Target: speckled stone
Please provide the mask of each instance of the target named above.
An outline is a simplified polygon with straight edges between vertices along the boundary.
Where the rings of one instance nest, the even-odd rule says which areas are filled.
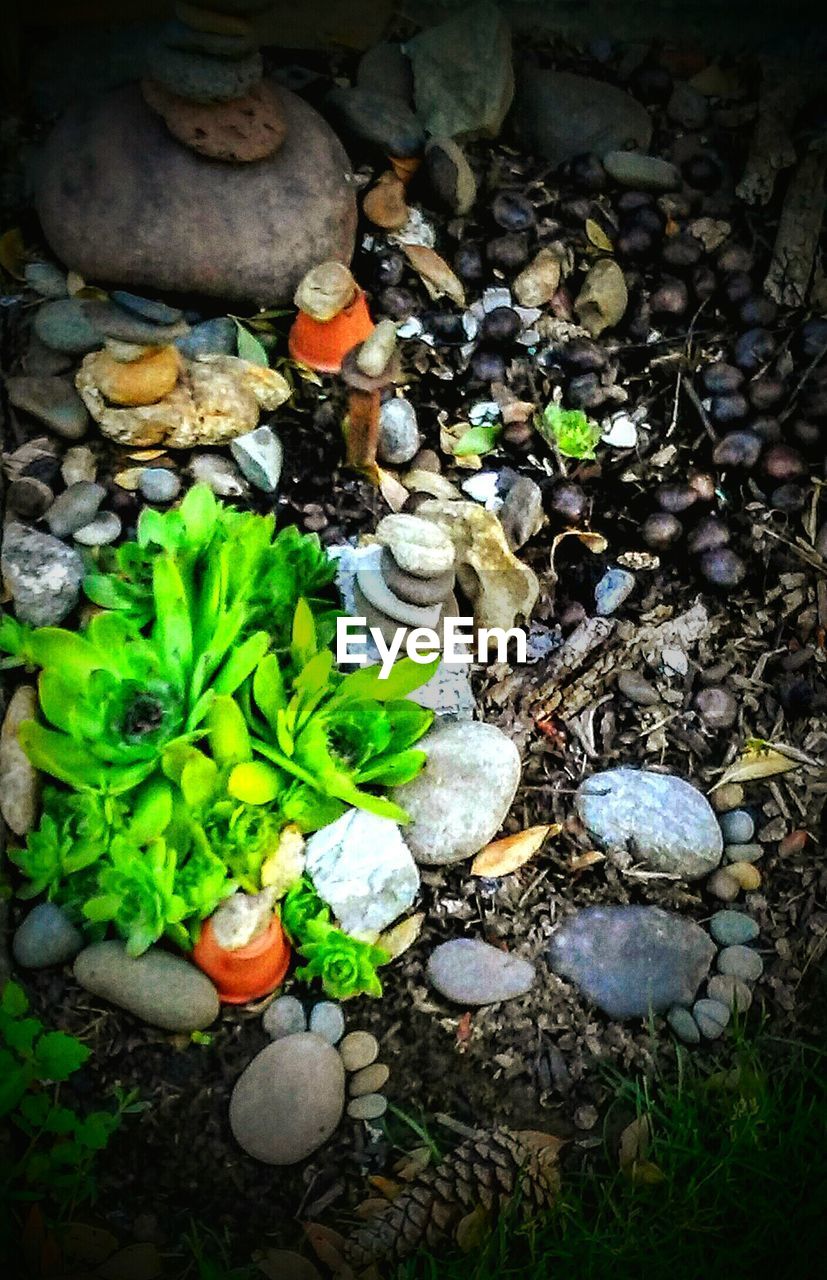
[[[677,1037],[686,1044],[694,1045],[700,1042],[700,1031],[696,1022],[689,1010],[680,1006],[675,1006],[667,1012],[667,1022]]]
[[[138,482],[141,494],[148,501],[152,502],[165,503],[173,501],[181,491],[181,481],[176,472],[165,468],[157,467],[150,467],[143,471]]]
[[[724,856],[726,862],[731,863],[742,862],[753,863],[760,860],[764,852],[762,844],[755,842],[741,844],[735,843],[725,845]]]
[[[755,823],[750,813],[742,809],[736,809],[723,814],[719,820],[724,840],[728,844],[746,844],[752,840],[755,830]]]
[[[99,513],[92,521],[75,530],[73,535],[75,542],[85,546],[93,547],[109,545],[119,537],[122,530],[122,523],[120,518],[116,513],[108,511]]]
[[[356,1073],[350,1080],[349,1091],[351,1097],[361,1097],[371,1093],[378,1093],[385,1085],[389,1079],[390,1069],[387,1064],[376,1062]]]
[[[728,1025],[731,1015],[729,1007],[717,999],[705,998],[696,1002],[692,1009],[692,1013],[704,1038],[712,1040],[720,1037]]]
[[[686,781],[675,776],[628,768],[606,770],[586,779],[578,789],[575,802],[580,819],[601,847],[627,849],[634,859],[649,868],[693,880],[711,872],[720,862],[723,843],[719,824],[706,798]]]
[[[756,981],[762,976],[764,966],[762,958],[756,951],[744,945],[737,944],[725,948],[719,952],[717,962],[719,971],[723,974],[734,976],[746,981]]]
[[[388,1104],[384,1096],[374,1093],[370,1093],[354,1099],[348,1104],[347,1111],[348,1116],[353,1119],[366,1121],[378,1119],[386,1112]]]
[[[466,1006],[486,1005],[520,997],[532,988],[536,975],[534,966],[520,956],[499,949],[479,939],[459,938],[440,944],[431,955],[427,967],[427,976],[432,985],[448,1000]]]
[[[377,1059],[379,1052],[379,1044],[375,1036],[368,1032],[362,1031],[354,1031],[345,1036],[340,1045],[339,1049],[346,1071],[355,1072],[371,1065]]]
[[[300,1001],[296,997],[285,995],[277,998],[269,1005],[262,1018],[262,1024],[265,1031],[273,1041],[307,1030],[307,1021],[304,1009]]]
[[[84,571],[83,562],[78,552],[53,536],[11,520],[5,527],[2,548],[2,579],[13,600],[15,613],[18,619],[33,626],[55,625],[62,621],[77,603]]]
[[[734,975],[724,974],[715,974],[707,983],[707,993],[710,998],[719,1001],[727,1006],[731,1011],[745,1012],[750,1008],[752,1001],[752,994],[750,988],[744,980]]]
[[[740,912],[723,910],[716,913],[712,917],[709,923],[710,931],[714,940],[722,946],[730,946],[740,944],[745,944],[756,939],[759,934],[759,925],[752,917]]]
[[[739,881],[731,874],[727,868],[721,868],[716,870],[706,883],[707,890],[715,897],[722,901],[729,902],[733,901],[738,897],[741,887]]]
[[[739,783],[730,783],[722,786],[713,791],[710,796],[711,803],[716,812],[723,813],[736,809],[743,804],[745,796],[744,788]]]

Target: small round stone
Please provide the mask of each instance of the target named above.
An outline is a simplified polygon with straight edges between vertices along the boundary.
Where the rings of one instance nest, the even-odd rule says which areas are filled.
[[[680,1006],[674,1006],[667,1014],[667,1022],[677,1037],[685,1043],[693,1045],[700,1042],[700,1031],[698,1025],[689,1010]]]
[[[54,536],[62,538],[89,524],[96,516],[106,492],[102,486],[94,482],[81,481],[66,489],[54,502],[46,514],[46,522],[50,531]]]
[[[710,800],[714,809],[720,813],[726,813],[741,806],[745,797],[744,787],[737,783],[728,783],[718,788],[710,794]]]
[[[349,1072],[356,1072],[370,1065],[376,1061],[379,1053],[379,1044],[375,1036],[365,1031],[354,1031],[345,1036],[340,1045],[340,1051],[345,1068]]]
[[[753,918],[741,912],[723,910],[715,913],[710,920],[710,932],[713,938],[719,945],[728,946],[747,943],[756,939],[759,934],[759,926]]]
[[[631,701],[640,706],[652,706],[660,702],[660,696],[657,690],[638,672],[631,670],[623,670],[618,674],[617,686],[621,693]]]
[[[756,842],[747,843],[729,843],[725,846],[724,853],[725,860],[729,863],[743,862],[753,863],[761,859],[764,851],[762,845]]]
[[[753,891],[759,889],[761,882],[761,874],[757,867],[750,863],[741,861],[728,864],[725,869],[721,868],[721,875],[727,875],[737,882],[740,888],[746,891]]]
[[[352,1119],[366,1121],[378,1119],[386,1112],[388,1104],[386,1098],[380,1094],[372,1093],[353,1099],[347,1107],[347,1115]]]
[[[755,823],[750,813],[745,810],[739,809],[730,811],[721,817],[720,824],[724,839],[726,844],[745,844],[752,840],[755,830]]]
[[[295,997],[286,995],[277,998],[268,1007],[263,1016],[262,1023],[265,1032],[274,1040],[305,1031],[307,1027],[307,1022],[302,1003]]]
[[[345,1029],[345,1018],[340,1005],[332,1001],[321,1001],[315,1005],[311,1012],[309,1022],[309,1030],[320,1036],[332,1045],[337,1045],[344,1035]]]
[[[76,542],[82,545],[92,547],[109,545],[119,537],[122,529],[122,523],[119,516],[113,512],[101,512],[90,522],[75,531],[73,536]]]
[[[399,465],[409,462],[416,454],[420,447],[421,439],[414,407],[408,400],[402,397],[387,400],[381,407],[377,451],[381,460],[390,465]]]
[[[752,1001],[752,993],[745,981],[735,975],[717,974],[710,979],[707,985],[707,993],[709,998],[719,1001],[726,1006],[733,1012],[745,1012],[750,1008]]]
[[[386,585],[397,598],[411,604],[423,606],[444,602],[452,592],[455,581],[455,574],[453,568],[430,578],[421,578],[407,573],[399,567],[389,549],[384,546],[380,563],[380,569]]]
[[[152,467],[146,469],[142,472],[138,483],[141,494],[148,501],[152,502],[165,503],[173,501],[181,491],[181,482],[179,477],[174,471],[159,467]]]
[[[351,1097],[356,1098],[373,1093],[378,1093],[387,1083],[390,1073],[390,1068],[384,1063],[377,1062],[357,1072],[351,1079],[349,1089]]]
[[[729,1007],[724,1003],[715,999],[705,998],[697,1001],[693,1007],[692,1013],[702,1035],[707,1039],[714,1040],[721,1036],[729,1023],[731,1015]]]
[[[44,901],[33,908],[15,933],[12,947],[15,960],[21,967],[38,969],[62,964],[74,958],[83,946],[83,936],[60,907],[50,901]]]
[[[735,698],[726,690],[720,687],[710,687],[702,690],[696,695],[695,705],[706,724],[714,730],[730,728],[734,723],[737,716],[738,707]]]
[[[737,944],[723,949],[718,955],[717,962],[720,973],[736,977],[744,981],[757,981],[762,975],[764,966],[761,956],[754,950],[746,946]]]
[[[738,880],[731,872],[731,867],[717,869],[707,882],[707,889],[714,897],[726,902],[735,901],[740,891],[740,884]]]

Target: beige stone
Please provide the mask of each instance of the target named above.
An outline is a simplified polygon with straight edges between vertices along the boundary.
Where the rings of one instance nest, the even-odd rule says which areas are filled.
[[[350,271],[343,263],[336,261],[326,261],[311,269],[302,279],[295,294],[294,301],[297,308],[314,319],[323,322],[331,320],[353,301],[358,287]]]
[[[602,258],[595,263],[588,273],[575,303],[575,310],[582,324],[592,336],[596,337],[619,322],[625,313],[628,302],[628,295],[624,273],[616,261],[610,258]]]
[[[0,733],[0,811],[10,829],[18,836],[25,836],[34,826],[38,816],[40,793],[40,776],[19,744],[18,736],[21,723],[36,718],[38,701],[36,689],[30,685],[22,685],[16,690],[9,704]]]
[[[103,396],[111,403],[123,407],[134,407],[154,404],[169,394],[176,384],[181,366],[181,358],[174,345],[150,349],[127,361],[118,360],[108,349],[92,353],[85,362]]]

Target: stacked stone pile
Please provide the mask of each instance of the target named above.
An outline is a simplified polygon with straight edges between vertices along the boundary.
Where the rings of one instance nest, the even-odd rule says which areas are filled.
[[[458,608],[453,592],[455,583],[454,548],[450,539],[438,526],[412,515],[399,513],[385,517],[377,526],[374,553],[363,560],[357,572],[354,591],[356,605],[361,616],[366,616],[369,627],[378,627],[386,640],[403,628],[426,627],[438,632],[445,617],[456,615]]]

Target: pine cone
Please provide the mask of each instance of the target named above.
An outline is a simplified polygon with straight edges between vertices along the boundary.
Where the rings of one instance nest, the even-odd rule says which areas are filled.
[[[519,1188],[521,1210],[527,1214],[550,1207],[558,1191],[557,1152],[561,1141],[548,1134],[500,1128],[464,1142],[434,1168],[425,1170],[421,1176],[402,1191],[386,1210],[358,1229],[347,1241],[346,1258],[351,1267],[358,1271],[375,1263],[400,1260],[414,1252],[421,1245],[434,1246],[452,1237],[459,1223],[481,1205],[493,1220]]]

